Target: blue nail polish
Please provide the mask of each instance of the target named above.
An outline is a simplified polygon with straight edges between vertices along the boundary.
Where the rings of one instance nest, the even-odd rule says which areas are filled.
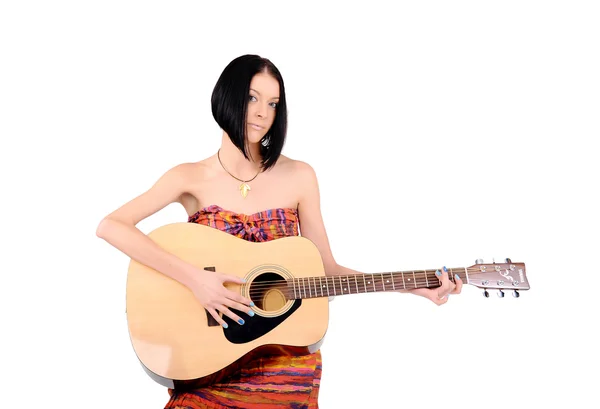
[[[248,313],[249,316],[253,317],[255,314],[253,310],[250,310]]]
[[[255,305],[254,302],[250,302],[249,306],[250,305],[252,307],[256,306]]]
[[[448,271],[445,265],[443,268],[444,272],[447,272]]]
[[[240,319],[238,320],[239,324],[243,325],[244,324],[244,320],[242,319]]]
[[[438,270],[436,270],[435,274],[437,275],[435,276],[439,276],[437,277],[441,276],[441,272]]]
[[[459,275],[457,274],[455,274],[455,277],[457,280],[460,279]]]
[[[228,328],[228,324],[227,323],[223,323],[222,325],[224,328]]]

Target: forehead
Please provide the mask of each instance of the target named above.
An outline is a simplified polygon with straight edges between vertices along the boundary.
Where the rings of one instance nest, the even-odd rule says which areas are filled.
[[[268,74],[262,73],[257,73],[252,79],[250,84],[250,88],[257,91],[262,97],[266,97],[268,99],[272,98],[279,97],[279,83],[275,78]]]

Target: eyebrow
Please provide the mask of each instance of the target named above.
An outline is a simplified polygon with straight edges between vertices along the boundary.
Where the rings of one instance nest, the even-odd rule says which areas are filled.
[[[250,90],[251,90],[257,93],[257,94],[261,95],[260,92],[257,91],[257,90],[250,88]],[[278,97],[272,97],[274,98],[270,98],[273,99],[281,99]]]

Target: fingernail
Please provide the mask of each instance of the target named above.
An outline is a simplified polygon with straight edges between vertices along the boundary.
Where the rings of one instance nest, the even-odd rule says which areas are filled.
[[[444,272],[447,272],[448,271],[445,265],[443,268]]]
[[[240,319],[238,320],[239,324],[243,325],[244,324],[244,320],[242,319]]]
[[[249,305],[252,307],[256,306],[255,305],[254,302],[251,301]]]
[[[242,283],[246,283],[248,281],[246,279],[242,279]]]
[[[255,314],[253,310],[250,310],[248,313],[249,316],[253,317]]]
[[[222,325],[224,328],[228,328],[228,324],[227,323],[223,323]]]
[[[455,278],[457,279],[461,279],[460,278],[458,274],[455,274]]]
[[[436,270],[435,274],[437,275],[435,276],[439,276],[437,277],[441,276],[441,272],[438,270]]]

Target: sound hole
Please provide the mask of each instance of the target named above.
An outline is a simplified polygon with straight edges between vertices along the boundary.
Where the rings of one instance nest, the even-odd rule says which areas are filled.
[[[285,278],[275,273],[263,273],[254,279],[250,286],[250,297],[257,307],[258,308],[264,311],[276,311],[284,307],[287,301],[286,292],[287,294],[287,286]]]

